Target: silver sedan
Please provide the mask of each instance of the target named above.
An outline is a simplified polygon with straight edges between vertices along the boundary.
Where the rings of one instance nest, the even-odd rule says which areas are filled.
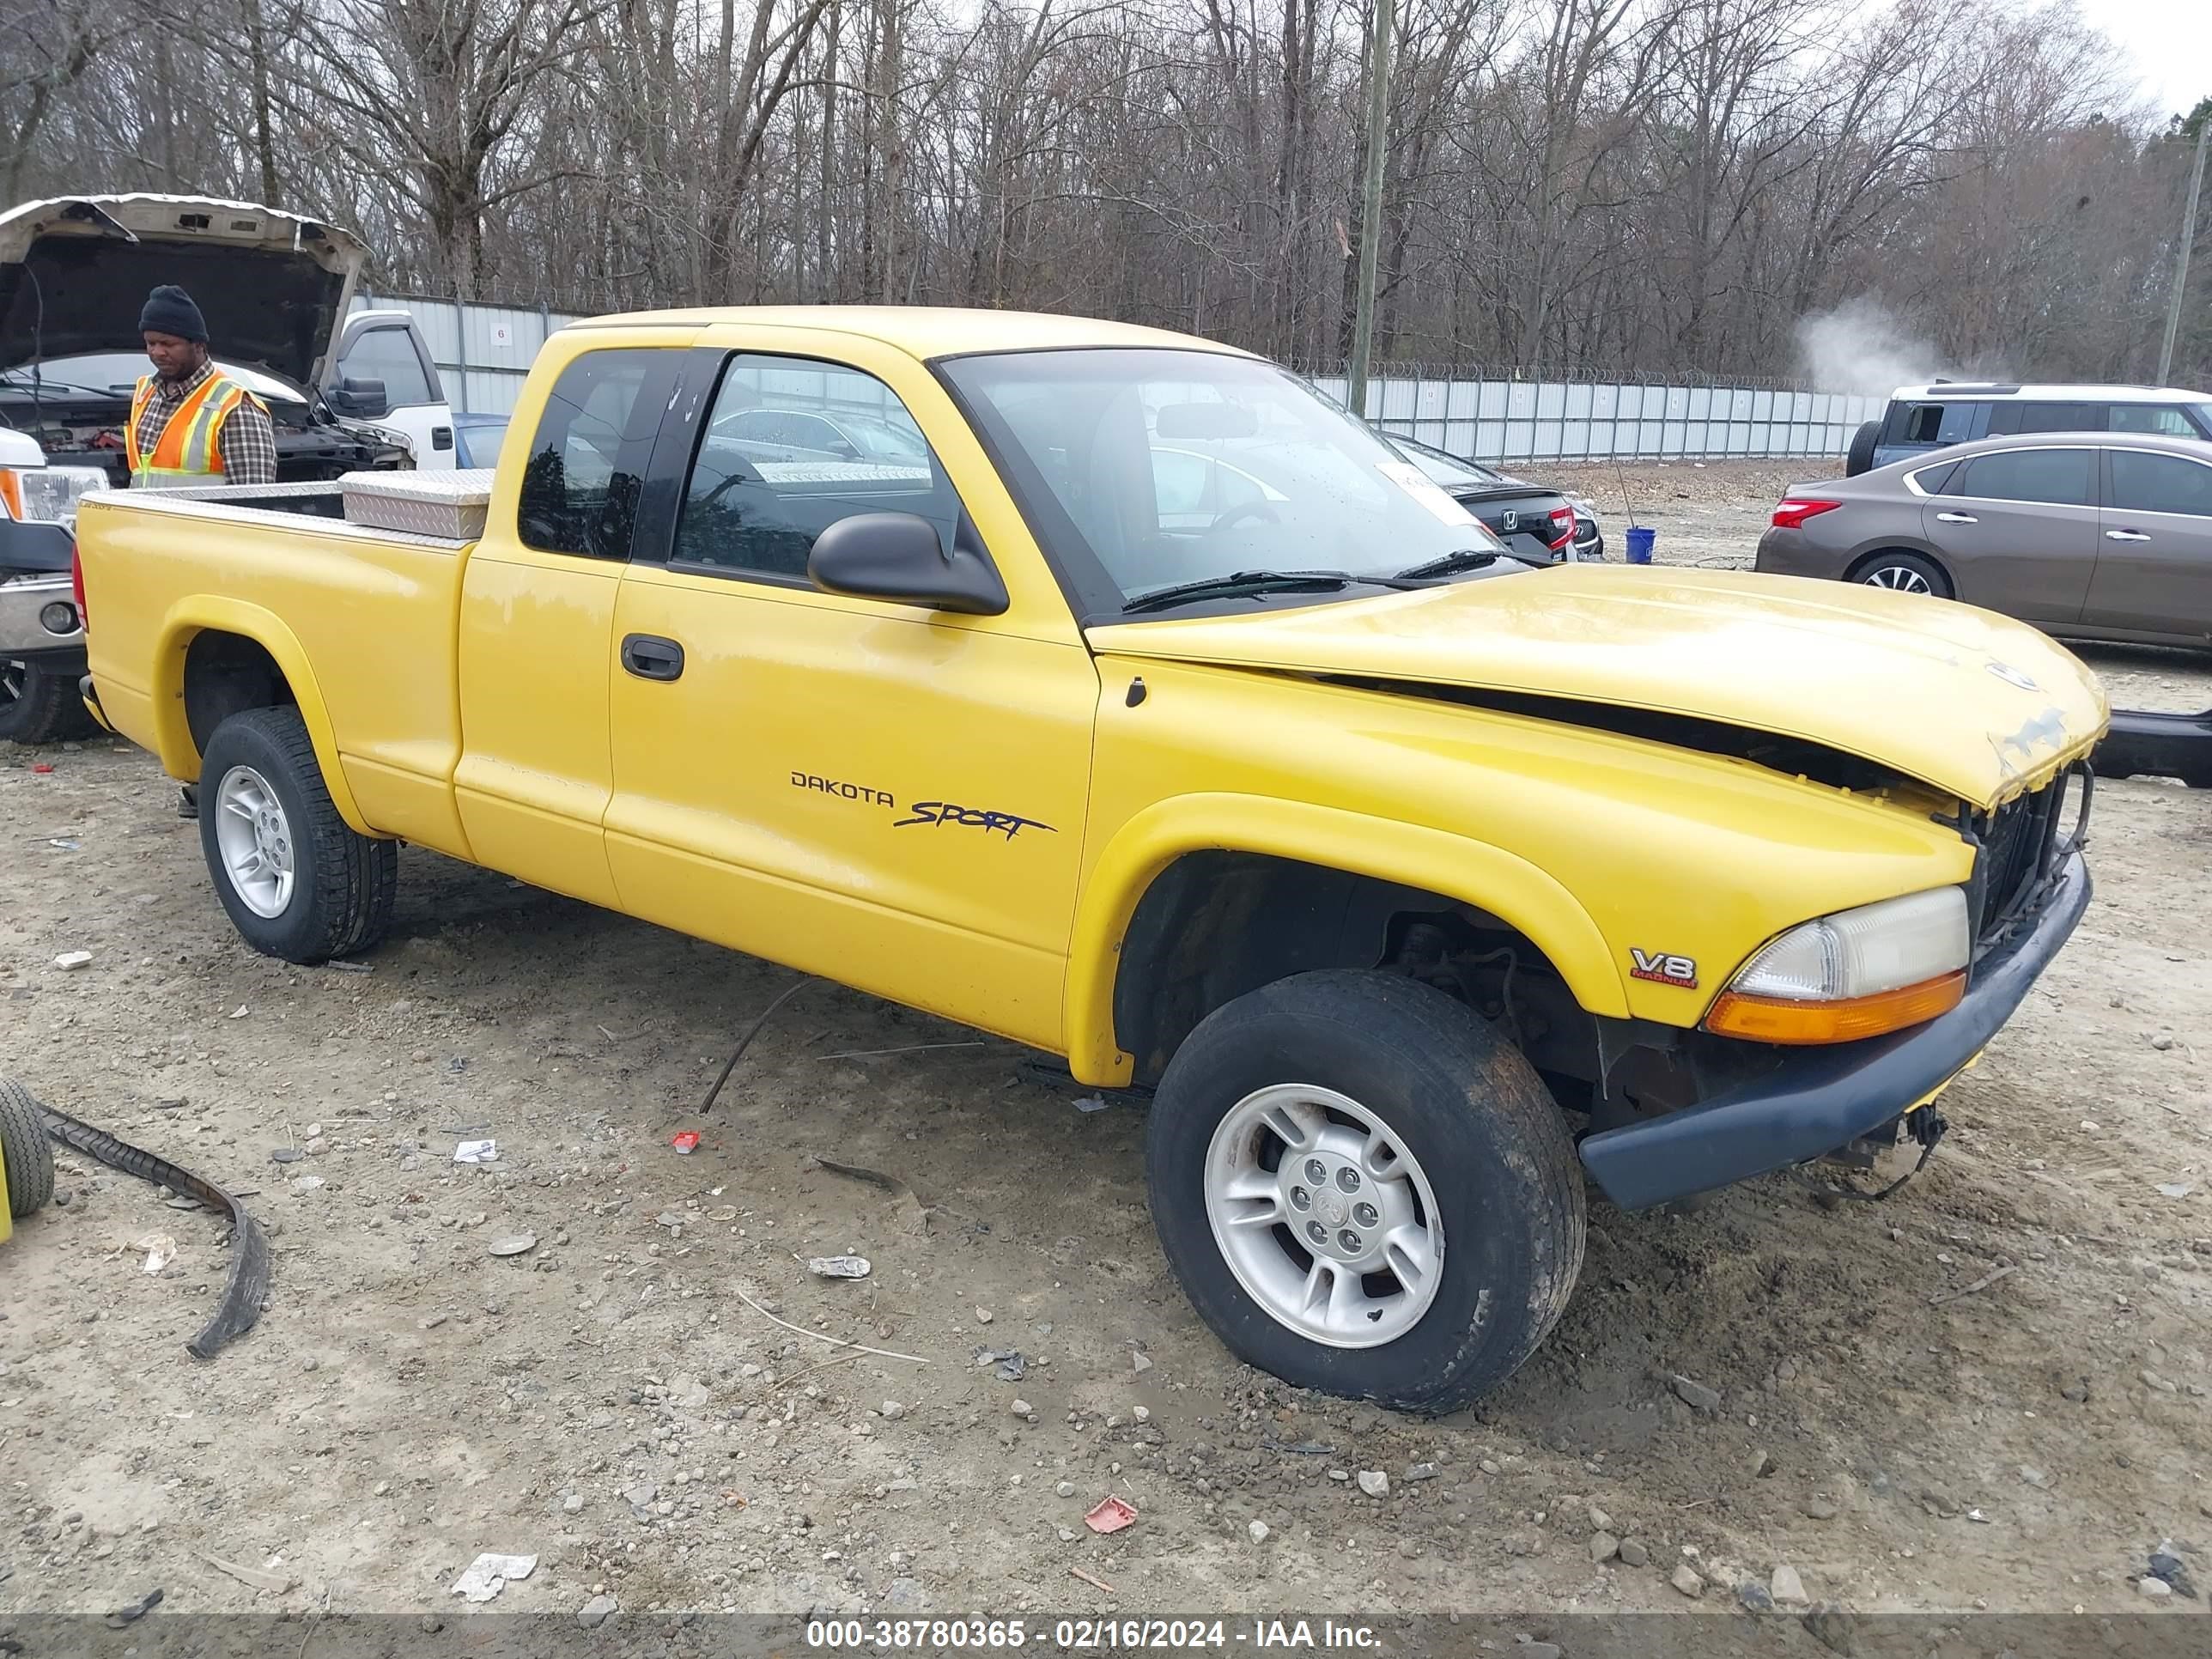
[[[2014,616],[2061,636],[2203,647],[2212,644],[2212,442],[2128,434],[2039,434],[1962,444],[1844,479],[1794,486],[1778,505],[1758,549],[1759,570],[1858,582],[1969,603]]]

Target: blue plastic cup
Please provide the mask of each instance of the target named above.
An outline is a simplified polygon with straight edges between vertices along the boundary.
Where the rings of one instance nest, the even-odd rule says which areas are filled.
[[[1633,564],[1650,564],[1652,561],[1656,530],[1651,527],[1632,526],[1626,531],[1627,562]]]

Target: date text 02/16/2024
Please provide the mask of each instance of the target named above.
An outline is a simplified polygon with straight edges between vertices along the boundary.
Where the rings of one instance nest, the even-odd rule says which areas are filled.
[[[809,1649],[930,1653],[1006,1651],[1034,1646],[1064,1652],[1223,1650],[1243,1647],[1262,1651],[1298,1654],[1337,1651],[1380,1652],[1383,1643],[1371,1627],[1326,1618],[1273,1620],[1085,1618],[1034,1623],[1021,1620],[963,1619],[809,1620],[805,1635]]]

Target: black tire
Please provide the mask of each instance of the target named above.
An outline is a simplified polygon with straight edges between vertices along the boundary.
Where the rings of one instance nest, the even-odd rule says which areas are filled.
[[[11,1079],[0,1077],[0,1161],[5,1161],[6,1195],[9,1216],[19,1219],[27,1217],[51,1202],[54,1188],[55,1170],[53,1152],[40,1103],[23,1086]]]
[[[204,748],[198,818],[203,850],[218,896],[241,936],[258,952],[309,965],[355,953],[378,943],[388,929],[396,902],[398,843],[362,836],[349,828],[332,803],[304,722],[295,708],[258,708],[233,715],[220,724]],[[281,913],[262,916],[240,894],[220,850],[221,787],[227,775],[238,767],[250,768],[267,781],[285,816],[295,883]]]
[[[76,688],[76,676],[58,674],[35,663],[11,659],[0,661],[0,739],[31,745],[89,736],[97,729]]]
[[[1454,1410],[1503,1382],[1530,1356],[1565,1310],[1579,1272],[1586,1239],[1583,1176],[1561,1112],[1522,1054],[1448,995],[1404,977],[1372,972],[1321,971],[1285,979],[1239,997],[1205,1018],[1166,1067],[1150,1114],[1146,1152],[1150,1207],[1168,1261],[1199,1316],[1237,1357],[1295,1385],[1425,1414]],[[1235,1106],[1260,1090],[1278,1084],[1316,1085],[1356,1100],[1381,1121],[1422,1168],[1435,1194],[1444,1244],[1435,1301],[1404,1334],[1375,1347],[1331,1346],[1280,1323],[1245,1287],[1216,1243],[1205,1196],[1205,1169],[1213,1134]]]
[[[1905,592],[1918,592],[1914,580],[1924,585],[1928,596],[1948,599],[1955,597],[1955,590],[1947,573],[1932,559],[1906,550],[1890,550],[1876,554],[1862,563],[1854,572],[1851,580],[1858,583]]]
[[[1846,477],[1856,477],[1872,470],[1882,423],[1877,420],[1862,423],[1856,429],[1847,449],[1845,468]]]

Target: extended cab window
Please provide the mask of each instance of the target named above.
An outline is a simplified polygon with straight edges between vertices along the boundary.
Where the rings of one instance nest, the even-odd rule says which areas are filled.
[[[958,498],[900,398],[874,377],[843,366],[746,353],[732,357],[724,374],[695,458],[671,555],[672,563],[803,580],[814,538],[831,524],[856,514],[899,511],[929,520],[949,550],[962,513]]]
[[[672,349],[630,349],[588,351],[561,371],[532,439],[520,491],[517,526],[523,544],[541,550],[611,559],[629,558],[638,492],[682,353]]]
[[[2094,452],[2079,449],[2031,449],[1988,454],[1972,458],[1963,465],[1960,477],[1947,493],[1989,500],[2086,507],[2094,505]]]
[[[2180,457],[2116,448],[2109,453],[2112,507],[2128,511],[2212,517],[2212,466]]]

